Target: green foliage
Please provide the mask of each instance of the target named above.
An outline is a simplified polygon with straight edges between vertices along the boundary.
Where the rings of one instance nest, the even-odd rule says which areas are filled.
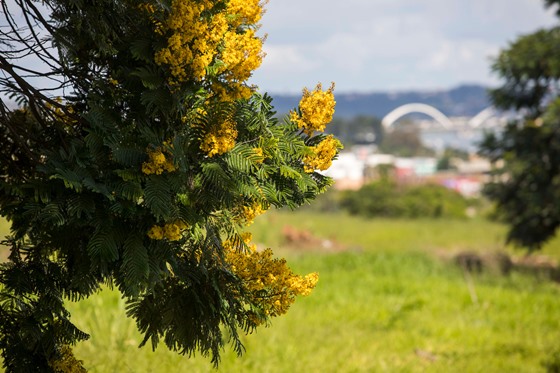
[[[334,135],[347,146],[350,146],[356,144],[379,144],[383,141],[384,135],[384,129],[379,118],[366,116],[358,116],[351,118],[334,118],[326,131]]]
[[[402,128],[396,128],[390,131],[385,134],[382,141],[379,146],[379,151],[383,153],[392,154],[403,157],[428,156],[433,156],[436,152],[432,149],[428,148],[424,145],[420,136],[419,128],[409,126]]]
[[[542,364],[544,368],[545,368],[547,373],[559,373],[560,371],[560,351],[556,350],[556,351],[551,352],[549,356],[548,356],[543,360]]]
[[[483,144],[483,154],[491,155],[494,160],[504,159],[505,167],[495,171],[497,181],[499,176],[508,173],[509,178],[503,181],[489,183],[485,188],[485,194],[491,199],[498,203],[498,214],[500,218],[510,224],[511,228],[508,238],[513,243],[533,249],[537,249],[554,235],[560,222],[560,211],[557,206],[557,201],[560,200],[558,175],[560,175],[560,139],[558,123],[560,100],[556,100],[545,114],[543,125],[539,127],[530,125],[518,126],[512,123],[506,128],[501,139],[494,136],[488,137]]]
[[[97,292],[103,284],[117,287],[127,306],[127,312],[144,336],[141,346],[150,341],[154,349],[161,340],[170,349],[184,355],[200,352],[217,364],[222,347],[228,339],[237,353],[243,352],[239,331],[251,332],[268,317],[256,322],[248,310],[258,312],[232,265],[225,260],[223,241],[230,240],[239,256],[250,248],[240,238],[249,220],[244,209],[267,210],[270,206],[295,208],[312,200],[331,184],[331,179],[305,169],[303,159],[325,135],[319,134],[306,135],[291,120],[277,121],[269,96],[254,92],[233,77],[216,71],[198,80],[186,66],[187,75],[178,81],[170,66],[156,62],[154,56],[173,38],[158,28],[181,1],[148,1],[142,4],[121,0],[83,1],[47,0],[39,10],[31,0],[12,3],[2,3],[2,16],[11,21],[11,29],[0,31],[0,92],[10,94],[20,106],[12,109],[0,102],[0,138],[5,145],[0,150],[0,214],[11,222],[11,234],[4,243],[10,247],[9,261],[0,267],[0,348],[5,368],[10,372],[55,371],[54,366],[66,360],[67,347],[90,337],[72,324],[65,300],[80,301]],[[48,87],[34,87],[26,74],[19,75],[22,53],[45,60],[47,72],[28,72],[59,83],[61,97],[52,97]],[[229,1],[215,0],[205,14],[209,20],[224,10]],[[32,28],[17,23],[15,14],[23,13],[36,23]],[[232,33],[243,33],[256,26],[239,24]],[[227,93],[253,92],[244,98]]]
[[[341,206],[351,214],[369,217],[412,218],[440,218],[447,217],[462,218],[466,217],[466,210],[469,206],[469,201],[456,192],[439,185],[399,186],[393,182],[385,179],[363,186],[357,191],[347,191],[341,201]]]
[[[493,64],[493,68],[505,81],[504,86],[491,91],[491,97],[495,105],[501,108],[518,110],[525,109],[529,111],[528,117],[536,118],[544,111],[549,100],[550,88],[560,76],[560,53],[554,46],[560,37],[560,29],[556,27],[548,30],[540,30],[533,34],[522,36],[501,53]]]
[[[351,249],[345,252],[285,251],[286,257],[297,272],[320,271],[321,281],[312,296],[297,302],[287,315],[275,321],[274,326],[242,338],[248,352],[239,359],[233,351],[224,351],[218,372],[301,372],[305,371],[370,372],[384,371],[423,372],[544,372],[542,363],[553,362],[560,328],[557,313],[560,301],[558,284],[541,282],[516,272],[507,277],[497,277],[492,274],[472,275],[479,302],[473,305],[462,270],[434,258],[436,253],[468,248],[482,252],[503,247],[499,240],[506,232],[503,226],[478,219],[464,221],[424,220],[369,220],[337,214],[299,212],[295,214],[272,212],[255,221],[252,229],[257,242],[278,247],[283,225],[289,224],[313,232],[315,236],[333,239]],[[139,373],[204,372],[212,370],[208,360],[200,356],[185,360],[163,348],[138,350],[137,345],[142,339],[131,320],[124,317],[126,304],[118,292],[106,289],[86,300],[68,305],[79,327],[92,331],[92,338],[75,346],[76,357],[84,360],[92,373],[135,371]],[[544,249],[559,255],[558,239]]]
[[[450,148],[446,148],[443,153],[439,157],[437,165],[437,170],[449,170],[454,168],[452,162],[453,164],[453,159],[457,159],[468,160],[469,155],[468,152],[458,149]]]
[[[560,52],[556,46],[560,43],[560,28],[556,27],[547,30],[540,30],[533,34],[522,36],[501,53],[495,61],[493,68],[505,81],[502,87],[490,92],[495,105],[500,108],[519,110],[524,116],[523,120],[509,123],[501,135],[489,134],[481,145],[481,154],[491,159],[495,164],[493,180],[485,188],[485,194],[496,203],[499,215],[511,228],[507,239],[513,243],[531,250],[539,249],[544,243],[554,236],[560,223],[559,195],[560,165],[560,100],[558,96],[557,85],[560,78]],[[548,1],[549,6],[558,2]]]

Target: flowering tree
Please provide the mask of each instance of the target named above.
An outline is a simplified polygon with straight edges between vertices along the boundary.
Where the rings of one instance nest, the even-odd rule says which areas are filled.
[[[308,295],[318,280],[317,273],[301,276],[292,273],[284,260],[274,258],[270,249],[257,252],[247,229],[255,217],[273,206],[294,208],[310,201],[329,186],[331,180],[315,171],[327,169],[342,145],[334,138],[321,133],[334,114],[333,88],[305,90],[301,103],[286,120],[276,120],[269,96],[260,94],[246,81],[262,61],[262,39],[255,34],[263,10],[259,0],[148,0],[141,2],[122,0],[77,1],[73,0],[15,0],[4,2],[0,30],[0,127],[1,133],[0,214],[11,221],[11,234],[5,242],[11,249],[9,261],[0,267],[0,347],[6,371],[80,372],[85,370],[72,354],[71,345],[90,336],[73,325],[64,300],[77,301],[98,292],[102,283],[116,286],[127,301],[127,315],[133,318],[144,337],[141,346],[150,341],[154,349],[162,340],[167,347],[184,355],[199,351],[217,365],[225,331],[238,354],[243,351],[238,332],[248,332],[287,311],[297,295]],[[25,62],[33,56],[34,68]],[[8,105],[8,95],[18,105]]]
[[[508,241],[531,251],[538,250],[555,235],[560,225],[560,109],[560,94],[559,90],[560,76],[560,28],[558,25],[549,29],[541,29],[534,33],[520,37],[503,50],[494,62],[493,68],[504,81],[502,86],[490,92],[494,105],[502,109],[518,111],[523,119],[510,122],[500,135],[489,134],[481,145],[481,153],[496,164],[493,180],[485,186],[485,194],[496,203],[500,218],[509,225]],[[556,14],[560,17],[560,0],[545,0],[547,6],[556,8]]]

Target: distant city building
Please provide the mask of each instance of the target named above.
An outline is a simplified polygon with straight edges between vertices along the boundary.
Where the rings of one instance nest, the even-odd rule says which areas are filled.
[[[342,152],[325,174],[333,178],[335,182],[334,187],[340,190],[355,190],[370,182],[377,180],[382,177],[387,177],[404,184],[433,183],[445,186],[450,189],[455,190],[465,196],[470,197],[478,196],[484,183],[488,180],[488,176],[491,166],[488,160],[474,156],[467,161],[459,160],[453,160],[454,171],[437,172],[437,159],[432,157],[414,157],[410,158],[396,157],[392,155],[375,153],[375,147],[368,148],[361,146],[354,148],[350,151]]]
[[[386,132],[399,125],[398,120],[406,115],[417,113],[430,116],[431,119],[416,120],[411,124],[420,128],[420,136],[425,146],[435,149],[438,154],[442,154],[445,149],[450,148],[465,151],[471,155],[468,161],[453,159],[452,164],[454,171],[437,172],[438,159],[433,157],[420,157],[404,158],[386,154],[378,154],[376,145],[357,145],[350,150],[340,154],[326,174],[335,180],[335,189],[357,189],[367,183],[383,177],[389,177],[400,183],[421,183],[429,182],[438,183],[469,197],[479,195],[491,169],[489,161],[476,156],[478,146],[487,132],[500,132],[511,116],[499,113],[492,107],[488,107],[473,117],[448,117],[432,106],[420,103],[412,103],[398,107],[385,116],[382,121]]]

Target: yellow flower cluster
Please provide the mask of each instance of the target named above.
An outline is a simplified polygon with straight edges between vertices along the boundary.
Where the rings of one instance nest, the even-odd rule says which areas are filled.
[[[226,80],[232,83],[238,81],[246,81],[251,75],[252,71],[259,67],[262,61],[262,40],[255,36],[255,30],[250,29],[240,35],[234,31],[228,31],[224,36],[224,49],[221,54],[221,60],[225,63],[225,67],[222,71]]]
[[[176,241],[181,239],[181,232],[187,228],[187,224],[181,221],[176,221],[172,223],[168,223],[163,226],[155,225],[148,230],[148,237],[155,240],[161,240],[166,239],[170,241]]]
[[[263,208],[261,204],[260,203],[256,203],[250,206],[242,206],[242,212],[241,221],[247,226],[251,225],[256,217],[266,212],[267,210]]]
[[[88,371],[83,367],[81,360],[76,359],[70,346],[65,345],[61,348],[57,357],[49,361],[49,365],[55,373],[84,373]]]
[[[242,232],[240,236],[243,241],[250,252],[256,252],[257,248],[256,244],[252,243],[251,244],[252,238],[252,234],[249,232]],[[225,251],[227,252],[234,251],[236,250],[231,240],[227,240],[221,243]]]
[[[53,117],[55,119],[63,123],[67,126],[72,127],[79,123],[74,116],[75,113],[74,108],[70,103],[63,104],[63,99],[61,97],[57,97],[53,100],[57,103],[61,105],[59,106],[55,104],[49,103],[51,102],[46,102],[45,107],[49,110]],[[64,109],[61,106],[63,105],[64,105]]]
[[[299,104],[299,113],[292,111],[290,115],[291,121],[295,123],[306,132],[305,133],[311,136],[314,131],[324,131],[326,125],[331,122],[334,114],[336,101],[335,101],[333,92],[334,90],[334,82],[327,91],[322,91],[322,85],[318,84],[315,89],[311,93],[306,87],[303,91],[303,96]]]
[[[238,134],[235,123],[230,120],[225,120],[213,131],[209,131],[204,137],[201,144],[200,149],[206,153],[210,158],[217,154],[220,155],[225,153],[233,148]]]
[[[177,170],[169,154],[165,155],[161,147],[159,147],[153,150],[148,148],[147,152],[149,159],[148,161],[142,164],[142,172],[148,175],[152,174],[156,174],[161,175],[164,171],[171,172]]]
[[[168,65],[171,73],[170,84],[178,84],[190,78],[191,74],[198,79],[204,77],[206,68],[212,59],[221,37],[227,28],[227,23],[223,17],[217,17],[210,26],[201,14],[206,10],[210,9],[212,5],[210,1],[206,0],[201,1],[175,0],[172,4],[169,16],[163,27],[163,31],[169,31],[170,35],[167,41],[168,45],[155,53],[155,63],[162,65]]]
[[[265,159],[265,156],[262,148],[258,147],[259,148],[253,148],[253,151],[258,158],[255,162],[259,164],[263,163]]]
[[[216,0],[173,0],[168,17],[163,23],[160,30],[155,30],[168,36],[167,46],[155,53],[155,63],[169,67],[171,76],[169,80],[170,85],[177,85],[192,79],[200,81],[206,77],[212,66],[216,75],[221,76],[227,81],[234,94],[247,98],[251,94],[251,90],[243,84],[250,76],[253,70],[260,66],[263,57],[262,46],[262,40],[255,35],[255,27],[260,18],[263,11],[259,0],[230,0],[224,10],[215,6]],[[224,88],[217,86],[214,92],[221,96],[219,90]]]
[[[240,99],[247,99],[252,96],[253,89],[240,83],[236,82],[229,84],[229,85],[218,82],[214,82],[211,87],[214,96],[218,98],[221,102],[231,102]]]
[[[318,282],[318,273],[312,273],[302,277],[293,273],[287,265],[285,259],[274,258],[272,250],[268,249],[261,251],[251,250],[243,252],[232,249],[226,249],[226,260],[231,266],[232,270],[243,282],[243,286],[249,302],[263,317],[255,317],[254,313],[248,311],[248,316],[252,316],[252,322],[257,325],[263,322],[265,317],[279,316],[286,313],[298,295],[309,295]]]
[[[230,21],[233,27],[237,27],[243,25],[256,25],[260,20],[263,12],[261,0],[230,0],[227,7],[227,13],[231,15],[233,19]]]
[[[331,165],[333,159],[338,152],[338,149],[342,149],[343,147],[339,140],[332,135],[328,135],[325,139],[315,146],[310,148],[312,153],[304,156],[303,160],[305,172],[310,173],[314,172],[314,170],[327,170]]]
[[[142,3],[138,5],[138,8],[148,13],[153,13],[155,12],[155,8],[152,4],[148,3]]]

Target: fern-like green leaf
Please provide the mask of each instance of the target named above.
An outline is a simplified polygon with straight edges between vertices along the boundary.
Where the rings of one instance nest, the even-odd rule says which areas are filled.
[[[41,220],[45,223],[50,224],[59,225],[59,226],[64,224],[66,220],[58,204],[54,203],[50,203],[43,208],[42,208],[38,217]]]
[[[147,179],[144,193],[145,203],[152,213],[156,218],[165,220],[170,217],[175,209],[173,202],[173,196],[169,186],[165,178],[161,176],[154,175]]]
[[[133,41],[130,45],[130,49],[132,56],[136,59],[144,62],[151,63],[153,59],[154,52],[151,45],[151,41],[148,39],[138,39]]]
[[[74,216],[80,218],[83,216],[90,216],[94,213],[95,209],[95,203],[92,197],[87,194],[82,193],[77,195],[74,195],[67,200],[67,211],[70,216]]]
[[[160,87],[164,82],[163,78],[157,69],[153,68],[144,67],[140,67],[130,74],[139,77],[142,83],[146,88],[151,89],[156,89]]]
[[[286,165],[280,165],[279,171],[282,176],[285,177],[293,179],[298,179],[302,177],[300,173],[294,169]]]
[[[119,258],[119,251],[114,231],[111,227],[105,226],[100,226],[93,234],[88,244],[87,249],[89,254],[92,259],[103,267],[108,263],[115,261]]]
[[[143,162],[146,158],[146,153],[135,148],[120,147],[113,150],[112,155],[113,159],[117,162],[124,166],[130,167],[131,166],[137,166]]]
[[[143,244],[143,240],[141,236],[135,233],[129,235],[125,241],[123,247],[123,258],[120,270],[124,278],[126,292],[124,293],[128,296],[137,296],[141,290],[141,285],[144,284],[148,277],[149,271],[149,259],[147,251]]]

